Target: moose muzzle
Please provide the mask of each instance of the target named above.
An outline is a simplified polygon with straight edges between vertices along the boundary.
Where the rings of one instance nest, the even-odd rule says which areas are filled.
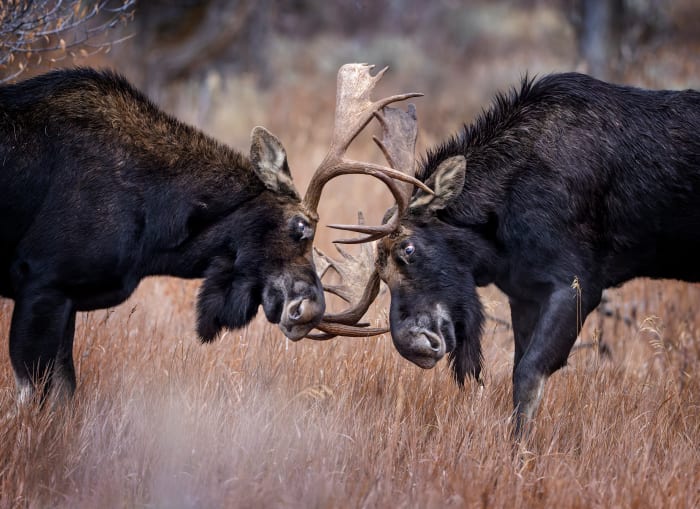
[[[280,276],[269,281],[263,293],[263,306],[267,319],[273,323],[278,323],[280,328],[287,338],[296,341],[301,339],[320,323],[325,309],[325,303],[322,285],[316,274],[310,271],[305,277],[298,277],[295,281],[292,277]]]
[[[315,326],[319,324],[325,310],[325,306],[322,292],[318,301],[318,296],[296,298],[285,304],[280,321],[279,325],[285,336],[292,340],[296,341],[301,339],[312,330]]]
[[[401,320],[391,320],[391,325],[392,338],[395,346],[401,355],[420,367],[426,369],[432,368],[445,354],[454,349],[455,343],[454,327],[450,318],[443,306],[437,304],[434,308],[426,312],[422,312]]]

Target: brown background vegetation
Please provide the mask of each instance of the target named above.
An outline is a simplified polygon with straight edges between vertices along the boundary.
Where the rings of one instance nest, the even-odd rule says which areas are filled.
[[[27,407],[16,414],[7,342],[12,302],[0,300],[0,507],[700,507],[700,320],[697,313],[700,286],[673,282],[635,281],[609,292],[605,308],[590,316],[568,366],[548,383],[532,441],[521,455],[514,455],[510,438],[512,346],[507,302],[494,287],[480,291],[490,315],[483,337],[486,360],[485,387],[470,383],[461,391],[453,384],[445,361],[431,371],[422,371],[395,353],[389,335],[372,339],[290,343],[260,315],[246,330],[228,332],[213,345],[200,346],[194,333],[193,305],[198,283],[156,277],[144,282],[130,300],[117,308],[78,315],[75,353],[79,389],[71,405],[50,413]],[[581,10],[577,1],[443,2],[395,1],[391,2],[298,0],[294,2],[157,1],[137,3],[134,19],[125,29],[133,38],[81,64],[108,65],[121,71],[168,111],[246,153],[252,126],[265,125],[284,141],[297,186],[303,190],[329,144],[336,72],[341,63],[359,61],[391,66],[377,94],[420,90],[427,96],[417,100],[420,153],[476,117],[496,91],[517,84],[523,75],[589,69],[581,44]],[[628,1],[610,47],[605,74],[610,80],[654,88],[700,88],[700,17],[693,0],[649,2]],[[322,222],[352,222],[359,207],[376,223],[390,202],[385,189],[358,177],[345,177],[325,190],[321,206]],[[380,161],[366,132],[353,149],[355,156]],[[387,296],[372,308],[374,320],[385,324]],[[612,350],[610,358],[585,345],[602,341]],[[319,245],[329,252],[332,232],[319,231]]]

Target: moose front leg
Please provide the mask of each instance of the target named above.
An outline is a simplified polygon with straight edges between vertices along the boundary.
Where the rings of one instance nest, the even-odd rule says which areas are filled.
[[[516,364],[513,375],[514,390],[513,395],[515,411],[515,439],[521,439],[527,422],[533,418],[543,394],[546,379],[557,370],[566,365],[568,356],[579,333],[584,319],[597,305],[600,299],[600,293],[593,292],[579,295],[573,288],[567,286],[553,292],[540,308],[539,318],[536,322],[529,343],[518,362],[518,346],[516,337]]]
[[[76,384],[75,372],[72,355],[75,321],[75,311],[70,300],[56,291],[35,289],[30,291],[24,290],[16,296],[10,331],[10,357],[14,372],[18,390],[18,403],[25,403],[32,398],[41,381],[45,381],[44,390],[41,396],[43,401],[49,393],[58,399],[68,398],[73,394]]]
[[[514,337],[514,359],[513,372],[514,372],[530,343],[531,338],[539,317],[540,307],[537,303],[510,298],[509,301],[511,313],[511,321]]]

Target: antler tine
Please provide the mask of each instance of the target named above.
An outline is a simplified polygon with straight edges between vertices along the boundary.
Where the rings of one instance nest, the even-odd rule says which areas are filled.
[[[418,186],[431,193],[430,189],[421,182],[410,176],[383,166],[346,159],[344,155],[349,145],[370,121],[375,113],[385,106],[394,102],[424,95],[419,93],[410,93],[391,96],[377,101],[372,101],[370,95],[376,84],[380,80],[387,68],[383,69],[374,76],[369,73],[373,66],[365,64],[346,64],[339,70],[337,80],[337,92],[334,128],[329,151],[311,179],[303,202],[310,213],[316,213],[323,187],[331,179],[344,174],[365,174],[379,178],[383,175]],[[386,183],[387,179],[381,179]]]
[[[365,314],[371,304],[376,298],[379,292],[380,286],[380,279],[376,271],[373,271],[369,279],[362,295],[359,300],[355,303],[353,307],[336,314],[325,315],[322,322],[318,328],[323,331],[323,325],[335,324],[350,325],[357,324]]]
[[[310,333],[306,337],[314,340],[321,341],[332,339],[338,336],[364,338],[380,335],[389,332],[389,328],[376,328],[368,327],[364,328],[356,326],[327,324],[323,321],[317,328],[323,331],[323,334]]]
[[[367,234],[363,237],[335,240],[334,243],[339,244],[356,244],[369,242],[376,240],[393,232],[398,226],[400,216],[395,215],[387,223],[377,226],[365,226],[364,224],[348,225],[344,225],[332,224],[327,226],[331,228]],[[403,210],[407,207],[409,197],[401,187],[399,187],[399,183],[394,180],[382,175],[378,177],[391,191],[399,207]]]

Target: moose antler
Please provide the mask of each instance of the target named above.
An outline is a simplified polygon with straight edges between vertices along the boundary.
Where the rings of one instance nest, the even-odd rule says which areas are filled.
[[[416,110],[414,104],[409,104],[407,111],[387,107],[375,114],[383,129],[382,139],[373,136],[374,142],[379,146],[392,169],[399,170],[405,175],[413,179],[415,172],[415,147],[417,136],[417,119]],[[395,183],[398,190],[394,195],[396,202],[396,210],[389,220],[381,226],[347,225],[327,225],[332,228],[368,234],[367,236],[358,238],[337,240],[333,242],[348,244],[362,243],[376,240],[391,233],[397,229],[400,218],[407,208],[414,187],[409,183]],[[422,190],[426,187],[421,181]],[[432,194],[432,190],[428,191]]]
[[[320,278],[324,276],[329,268],[333,268],[343,281],[342,285],[325,285],[324,290],[338,296],[346,302],[351,304],[357,302],[365,291],[367,281],[362,278],[357,278],[357,275],[368,274],[374,269],[374,256],[373,243],[365,243],[361,245],[359,255],[355,256],[336,245],[336,249],[341,256],[341,260],[336,260],[326,255],[314,247],[314,262]],[[364,217],[361,211],[358,211],[358,225],[364,225]]]
[[[340,335],[350,337],[366,337],[386,333],[387,329],[371,328],[358,323],[378,294],[380,283],[380,279],[373,262],[374,242],[363,246],[360,258],[355,258],[336,247],[344,260],[335,260],[322,254],[319,255],[319,265],[324,267],[319,273],[321,277],[329,267],[333,267],[343,280],[343,285],[324,288],[352,303],[351,308],[336,315],[326,315],[323,320],[316,328],[325,334],[311,334],[306,337],[318,340],[325,340]],[[417,120],[415,107],[410,103],[407,111],[385,107],[382,112],[375,114],[383,128],[382,140],[374,139],[393,169],[401,168],[408,176],[413,177],[415,170],[415,144],[417,136]],[[363,215],[358,213],[358,225],[331,225],[332,227],[366,234],[364,238],[335,241],[337,243],[368,243],[391,233],[397,229],[401,217],[407,208],[413,188],[411,185],[395,183],[395,189],[391,189],[397,201],[396,209],[390,219],[380,227],[364,225]]]
[[[310,215],[316,215],[322,189],[327,182],[338,176],[350,174],[361,174],[370,175],[382,181],[397,199],[402,192],[397,180],[412,184],[432,193],[428,187],[413,177],[395,169],[370,163],[351,160],[344,155],[352,141],[364,128],[378,111],[392,103],[424,95],[419,93],[409,93],[392,96],[372,102],[370,94],[387,69],[386,67],[373,76],[369,72],[375,66],[364,64],[345,64],[338,71],[335,119],[330,148],[324,159],[316,170],[307,189],[303,202]]]
[[[354,337],[367,337],[386,333],[389,329],[381,328],[371,328],[365,323],[358,323],[378,294],[380,286],[380,280],[374,268],[374,242],[369,242],[362,245],[359,255],[355,256],[336,245],[336,249],[341,256],[341,259],[335,259],[326,255],[314,247],[314,264],[321,279],[331,267],[341,279],[341,285],[324,285],[324,290],[339,297],[353,306],[343,312],[324,316],[324,321],[318,327],[324,334],[310,334],[306,337],[317,340],[327,340],[339,335]],[[358,225],[364,225],[364,219],[362,212],[358,212]]]

